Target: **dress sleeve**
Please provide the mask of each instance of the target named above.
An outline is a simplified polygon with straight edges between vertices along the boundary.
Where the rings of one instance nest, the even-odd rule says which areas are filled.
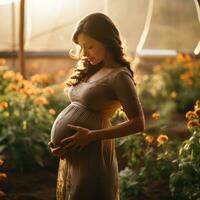
[[[130,119],[138,117],[142,117],[144,116],[142,106],[136,91],[136,86],[133,78],[132,77],[130,72],[124,70],[120,70],[113,78],[112,83],[112,88],[116,97],[120,102],[125,113],[129,120]]]

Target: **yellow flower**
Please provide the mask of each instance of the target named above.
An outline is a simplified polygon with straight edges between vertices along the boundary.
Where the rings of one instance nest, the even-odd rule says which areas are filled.
[[[22,123],[22,127],[24,130],[27,129],[27,121],[25,119]]]
[[[158,120],[160,118],[160,114],[157,112],[156,112],[152,114],[152,118],[156,120]]]
[[[173,98],[176,98],[177,96],[177,95],[176,91],[172,91],[170,95],[172,99]]]
[[[20,112],[16,110],[15,109],[14,114],[17,118],[18,117],[20,116]]]
[[[49,113],[53,115],[57,114],[55,113],[57,112],[53,109],[49,109]]]
[[[48,86],[48,87],[43,88],[43,92],[49,95],[53,95],[55,93],[54,89]]]
[[[196,120],[190,120],[187,124],[188,129],[189,128],[192,128],[198,126],[196,127],[200,126],[199,122]]]
[[[149,135],[148,134],[145,138],[146,141],[150,144],[153,142],[154,138],[153,136]]]
[[[2,114],[4,118],[8,118],[10,115],[10,113],[6,111],[4,112],[2,113],[4,114]]]
[[[0,58],[0,66],[1,66],[6,64],[6,60],[4,58]]]
[[[15,76],[15,72],[10,70],[6,71],[3,75],[3,79],[7,80],[8,79],[13,79]]]
[[[46,98],[41,96],[39,98],[38,96],[35,100],[35,104],[36,103],[40,105],[44,105],[48,104],[48,102]]]
[[[185,116],[185,117],[189,119],[198,117],[196,113],[192,111],[188,111]]]
[[[168,141],[168,136],[166,135],[161,134],[161,136],[160,134],[157,138],[157,142],[160,144],[162,144]]]
[[[6,109],[8,107],[8,103],[5,101],[1,102],[0,103],[0,109]]]

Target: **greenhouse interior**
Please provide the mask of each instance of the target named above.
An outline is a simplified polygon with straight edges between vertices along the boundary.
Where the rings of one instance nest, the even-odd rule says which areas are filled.
[[[0,0],[0,110],[0,199],[7,200],[144,200],[200,200],[200,24],[200,0],[95,0]],[[91,100],[89,105],[79,105],[81,109],[70,116],[71,123],[80,114],[80,110],[88,106],[88,111],[81,116],[86,120],[82,125],[74,124],[74,128],[77,132],[68,139],[71,148],[75,153],[80,146],[78,157],[74,156],[81,174],[81,161],[85,162],[89,159],[86,154],[82,153],[97,143],[101,145],[101,150],[110,144],[116,157],[117,173],[116,183],[117,191],[115,197],[103,197],[107,182],[98,187],[92,177],[92,169],[98,176],[99,180],[112,180],[113,173],[102,174],[95,168],[95,164],[90,159],[87,174],[82,175],[91,185],[83,187],[88,196],[81,195],[81,177],[79,184],[75,180],[74,175],[70,170],[73,162],[67,156],[63,158],[51,150],[55,147],[50,145],[56,132],[57,120],[73,111],[73,100],[81,96],[84,102]],[[105,64],[108,59],[101,51],[85,50],[85,46],[80,36],[102,46],[102,52],[108,52],[115,64],[130,66],[128,70],[133,72],[132,80],[126,76],[117,81],[116,69],[98,79],[98,75],[111,68]],[[81,20],[92,14],[107,15],[117,29],[119,39],[111,38],[113,33],[108,31],[109,27],[99,26],[94,23],[91,32],[101,36],[87,35],[86,27],[92,20],[87,22],[77,34],[77,43],[74,39],[75,33],[80,27]],[[86,117],[87,112],[92,116],[95,112],[104,113],[103,101],[101,107],[96,102],[111,97],[114,92],[119,96],[119,107],[114,100],[106,102],[105,110],[111,113],[108,124],[93,131],[95,119]],[[97,56],[103,55],[101,62],[92,65],[89,55]],[[121,41],[120,46],[110,46],[107,42],[109,38]],[[96,72],[96,81],[80,83],[90,73],[94,80]],[[137,121],[136,111],[141,108],[143,112],[143,120]],[[96,142],[89,139],[93,132],[100,137]],[[76,79],[78,83],[71,81],[72,87],[78,87],[71,91],[67,81]],[[78,141],[85,141],[84,137],[91,141],[78,146]],[[145,123],[144,129],[137,129],[140,123]],[[96,145],[97,152],[93,151],[93,156],[98,156],[98,149]],[[70,147],[66,142],[65,154]],[[103,136],[103,132],[104,128],[108,136]],[[122,54],[113,54],[119,50]],[[91,88],[86,92],[86,86]],[[89,111],[93,106],[95,111]],[[67,185],[69,181],[72,186]],[[107,38],[101,40],[97,38]],[[129,125],[133,121],[133,126]],[[86,126],[90,123],[91,127]]]

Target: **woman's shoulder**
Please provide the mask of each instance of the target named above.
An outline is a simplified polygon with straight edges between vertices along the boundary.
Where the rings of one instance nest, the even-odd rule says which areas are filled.
[[[114,69],[112,74],[113,76],[111,77],[115,78],[119,76],[126,76],[127,75],[131,77],[132,79],[132,74],[130,70],[129,71],[128,67],[124,66],[118,66],[120,67],[116,67],[116,69]]]

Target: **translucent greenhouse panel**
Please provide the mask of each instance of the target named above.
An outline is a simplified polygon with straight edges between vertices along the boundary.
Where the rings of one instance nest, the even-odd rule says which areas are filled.
[[[101,11],[102,9],[103,3],[100,1],[95,2],[92,7],[91,1],[85,0],[83,4],[82,1],[74,0],[62,0],[56,1],[42,0],[44,1],[36,0],[28,0],[26,5],[27,9],[27,35],[26,50],[35,51],[66,51],[72,47],[71,37],[76,23],[80,18],[80,17],[85,15],[89,12],[95,11]]]
[[[68,51],[73,45],[71,37],[77,21],[86,15],[95,12],[102,12],[108,14],[114,21],[121,32],[122,38],[126,45],[128,50],[134,52],[137,46],[144,28],[150,0],[103,0],[101,1],[87,0],[26,0],[25,25],[25,51]],[[168,0],[151,0],[153,3],[153,8],[150,29],[143,47],[145,49],[173,49],[183,51],[193,51],[198,43],[200,32],[200,28],[194,1],[192,0],[176,0],[170,1],[170,7]],[[12,19],[12,8],[11,4],[0,4],[0,51],[11,50],[16,46],[18,50],[19,10],[19,2],[15,2],[14,22]]]
[[[179,51],[183,51],[190,52],[194,51],[199,41],[200,37],[200,24],[198,20],[197,10],[195,5],[194,0],[174,0],[169,2],[169,0],[155,0],[154,3],[153,13],[151,23],[150,30],[146,41],[143,49],[175,49]]]
[[[0,0],[0,51],[7,51],[16,50],[14,49],[18,48],[18,41],[19,23],[19,2],[11,3],[3,3],[5,2]]]

